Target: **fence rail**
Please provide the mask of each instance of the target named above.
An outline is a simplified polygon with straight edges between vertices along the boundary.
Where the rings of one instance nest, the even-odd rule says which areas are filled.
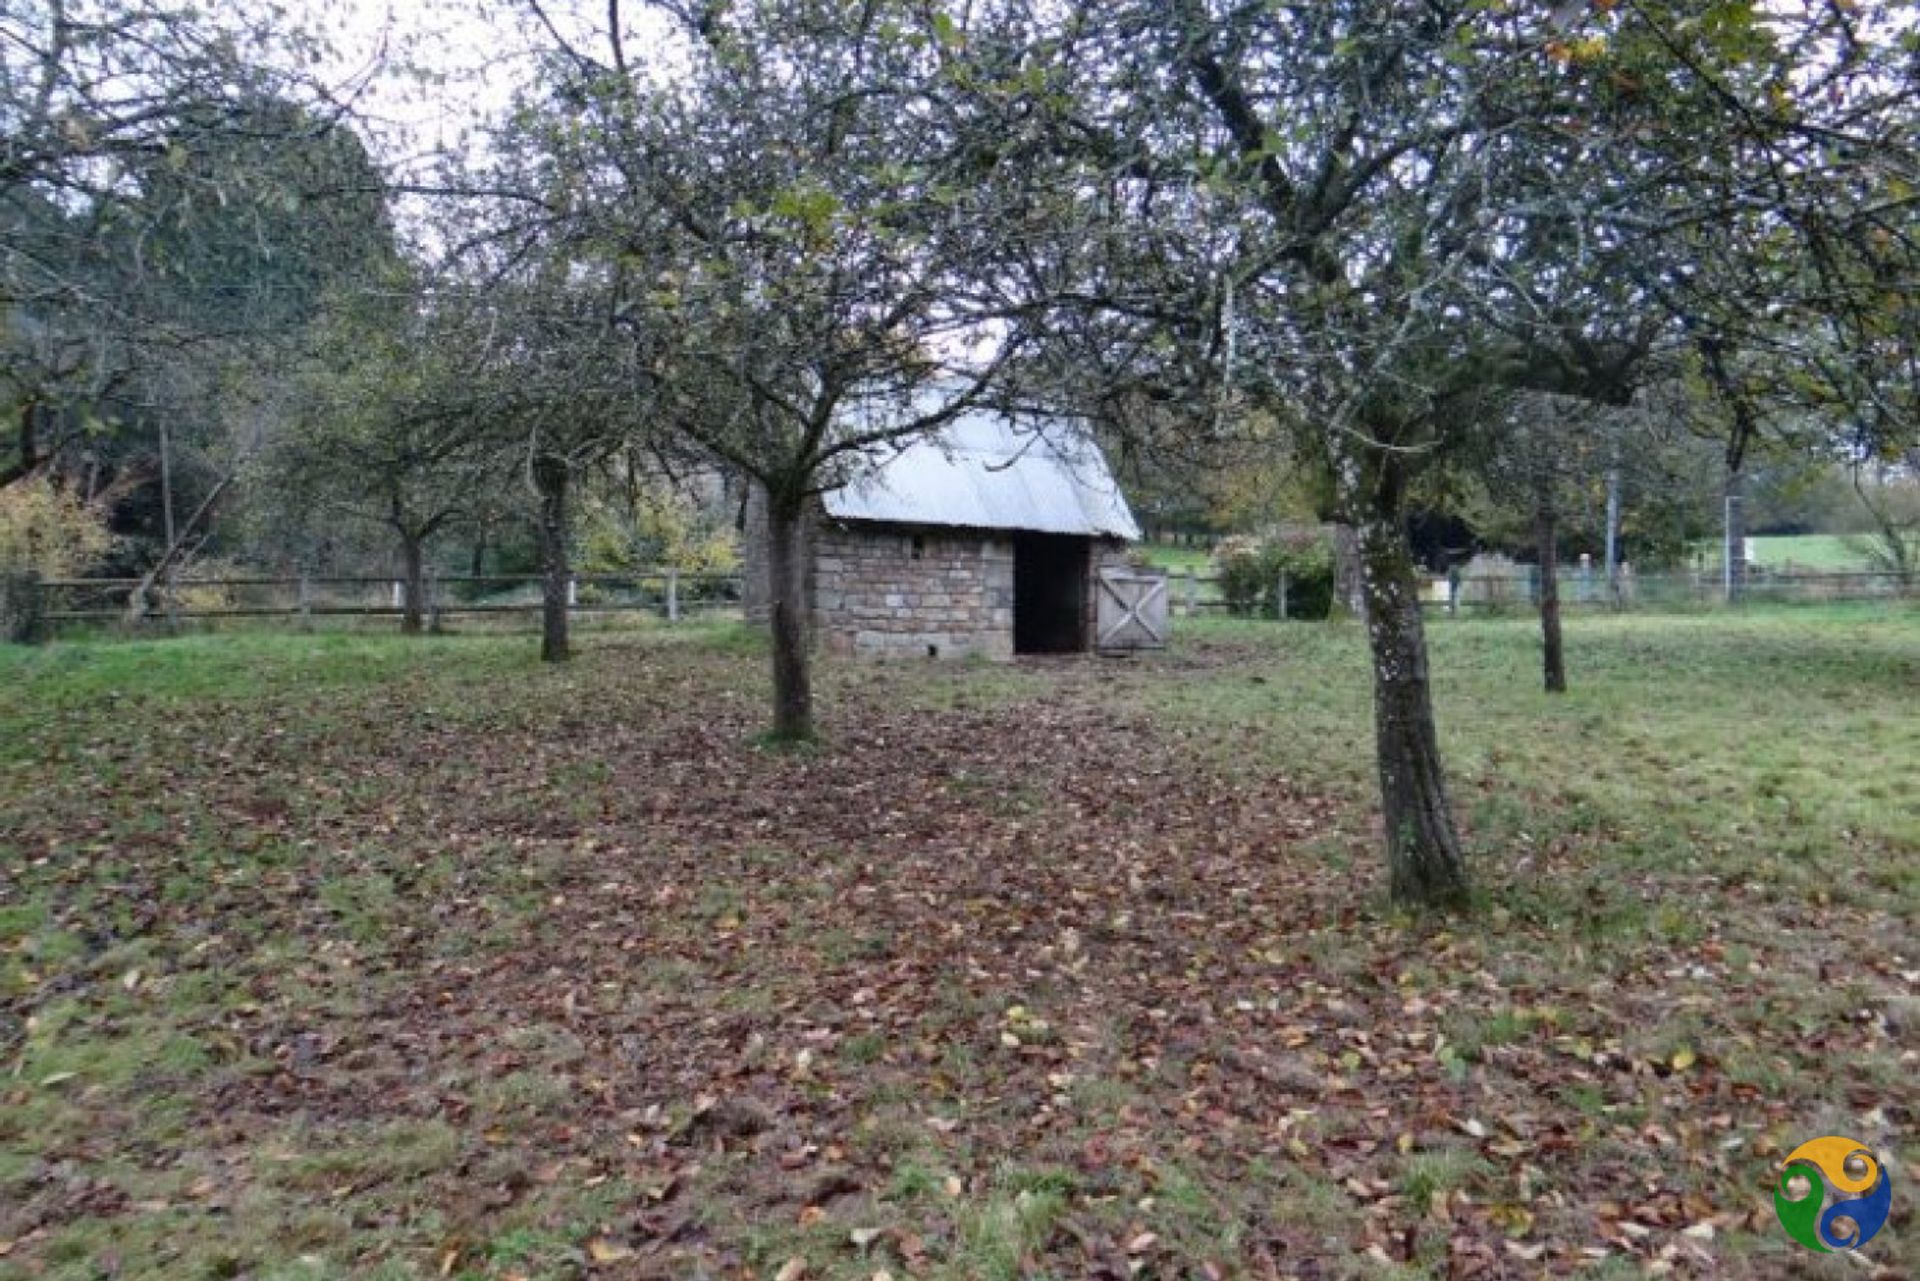
[[[401,617],[407,612],[404,583],[387,574],[294,576],[241,575],[213,578],[181,578],[154,586],[151,616],[165,622],[252,618]],[[691,613],[737,606],[742,591],[739,573],[662,569],[622,574],[579,574],[569,580],[569,609],[577,614],[652,613],[672,621]],[[542,576],[521,574],[435,575],[426,581],[421,613],[432,616],[536,613],[542,609]],[[126,616],[130,595],[142,582],[133,578],[61,578],[39,580],[47,602],[42,616],[51,623],[116,620]]]
[[[1814,603],[1911,598],[1920,593],[1920,582],[1899,573],[1874,571],[1778,572],[1751,566],[1743,579],[1730,588],[1719,572],[1630,573],[1610,584],[1603,575],[1563,567],[1557,584],[1560,604],[1565,609],[1611,609],[1615,610],[1693,608],[1742,603]],[[1449,611],[1493,611],[1538,603],[1538,580],[1532,575],[1434,579],[1425,603]]]
[[[231,619],[399,618],[405,614],[404,584],[388,575],[240,576],[180,579],[156,587],[149,617],[163,623]],[[738,572],[694,572],[658,569],[626,574],[579,574],[570,579],[569,608],[578,615],[654,614],[671,622],[695,613],[738,607],[743,581]],[[1724,583],[1717,573],[1628,574],[1612,587],[1602,577],[1567,566],[1559,579],[1560,604],[1566,611],[1690,609],[1729,604]],[[1920,598],[1920,582],[1892,572],[1776,572],[1753,570],[1739,587],[1738,600],[1756,603],[1810,603]],[[541,610],[541,576],[524,574],[437,575],[427,581],[421,612],[429,618],[463,615],[528,615]],[[1531,574],[1422,579],[1422,603],[1429,611],[1466,616],[1530,608],[1537,602],[1537,581]],[[1178,618],[1226,614],[1270,618],[1298,617],[1298,596],[1281,577],[1252,604],[1231,602],[1223,595],[1220,575],[1187,570],[1168,573],[1171,613]],[[39,580],[42,598],[39,617],[49,624],[115,621],[127,616],[128,597],[142,581],[134,578],[61,578]]]
[[[1610,586],[1602,575],[1583,572],[1578,566],[1562,566],[1557,582],[1562,609],[1645,610],[1710,607],[1730,603],[1810,603],[1920,598],[1920,580],[1890,571],[1771,571],[1752,566],[1730,602],[1726,584],[1719,572],[1629,573]],[[1532,607],[1538,601],[1538,578],[1529,574],[1460,577],[1430,576],[1421,578],[1421,602],[1429,610],[1456,614]],[[1299,616],[1289,609],[1289,585],[1284,576],[1261,592],[1257,601],[1236,603],[1225,598],[1220,575],[1190,571],[1169,571],[1169,593],[1175,615],[1188,617],[1235,613],[1246,617],[1283,618]]]

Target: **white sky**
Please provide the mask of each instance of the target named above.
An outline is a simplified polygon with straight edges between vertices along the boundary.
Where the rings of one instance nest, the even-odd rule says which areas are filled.
[[[391,164],[406,165],[410,158],[467,145],[467,136],[484,117],[504,111],[515,89],[532,75],[530,49],[552,43],[518,0],[333,0],[307,10],[303,19],[319,28],[334,51],[322,74],[335,85],[365,84],[355,101],[380,156]],[[606,0],[545,0],[544,9],[571,42],[592,56],[605,57]],[[622,14],[629,58],[638,66],[660,63],[668,29],[665,18],[640,0],[626,0]],[[219,0],[225,7],[244,5],[247,0]]]
[[[356,117],[382,160],[405,169],[443,150],[465,148],[476,124],[507,107],[514,89],[530,75],[526,37],[513,4],[492,0],[335,0],[326,10],[307,13],[333,50],[320,73],[337,91],[352,93]]]

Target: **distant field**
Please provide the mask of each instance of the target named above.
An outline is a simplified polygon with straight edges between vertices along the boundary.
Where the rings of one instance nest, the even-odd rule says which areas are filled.
[[[1798,536],[1759,536],[1751,539],[1757,563],[1772,569],[1797,568],[1803,570],[1842,572],[1870,569],[1867,559],[1850,545],[1852,535],[1802,535]],[[1141,547],[1150,564],[1178,573],[1190,570],[1203,573],[1211,570],[1210,554],[1207,549],[1149,542]],[[1706,540],[1696,549],[1707,565],[1719,565],[1722,547],[1717,540]]]
[[[1768,568],[1845,572],[1872,568],[1864,556],[1848,544],[1851,536],[1835,535],[1802,535],[1798,536],[1759,536],[1752,539],[1755,561]],[[1710,565],[1720,565],[1722,548],[1717,540],[1700,545],[1699,551]]]
[[[1195,571],[1203,574],[1211,570],[1210,552],[1206,548],[1157,543],[1146,543],[1140,548],[1151,565],[1175,572]]]

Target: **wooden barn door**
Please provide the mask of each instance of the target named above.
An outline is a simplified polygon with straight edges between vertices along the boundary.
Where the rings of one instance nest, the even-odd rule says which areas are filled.
[[[1166,575],[1160,572],[1127,568],[1102,568],[1097,575],[1096,648],[1103,652],[1124,652],[1148,649],[1163,649],[1167,646],[1169,613]]]

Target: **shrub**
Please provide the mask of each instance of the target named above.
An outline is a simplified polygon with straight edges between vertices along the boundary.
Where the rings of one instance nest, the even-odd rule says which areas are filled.
[[[578,558],[579,569],[588,573],[615,573],[637,569],[677,568],[687,573],[730,572],[739,566],[734,531],[722,512],[700,508],[677,490],[649,490],[641,493],[630,514],[606,503],[588,503],[583,507]]]
[[[0,490],[0,571],[34,571],[44,576],[55,577],[82,573],[107,554],[112,544],[104,513],[41,476],[25,479]]]
[[[1222,594],[1232,614],[1278,616],[1279,579],[1284,572],[1287,580],[1287,613],[1290,618],[1318,619],[1327,617],[1333,600],[1334,558],[1329,540],[1320,531],[1273,531],[1260,535],[1239,535],[1221,541],[1212,556],[1220,579]]]

